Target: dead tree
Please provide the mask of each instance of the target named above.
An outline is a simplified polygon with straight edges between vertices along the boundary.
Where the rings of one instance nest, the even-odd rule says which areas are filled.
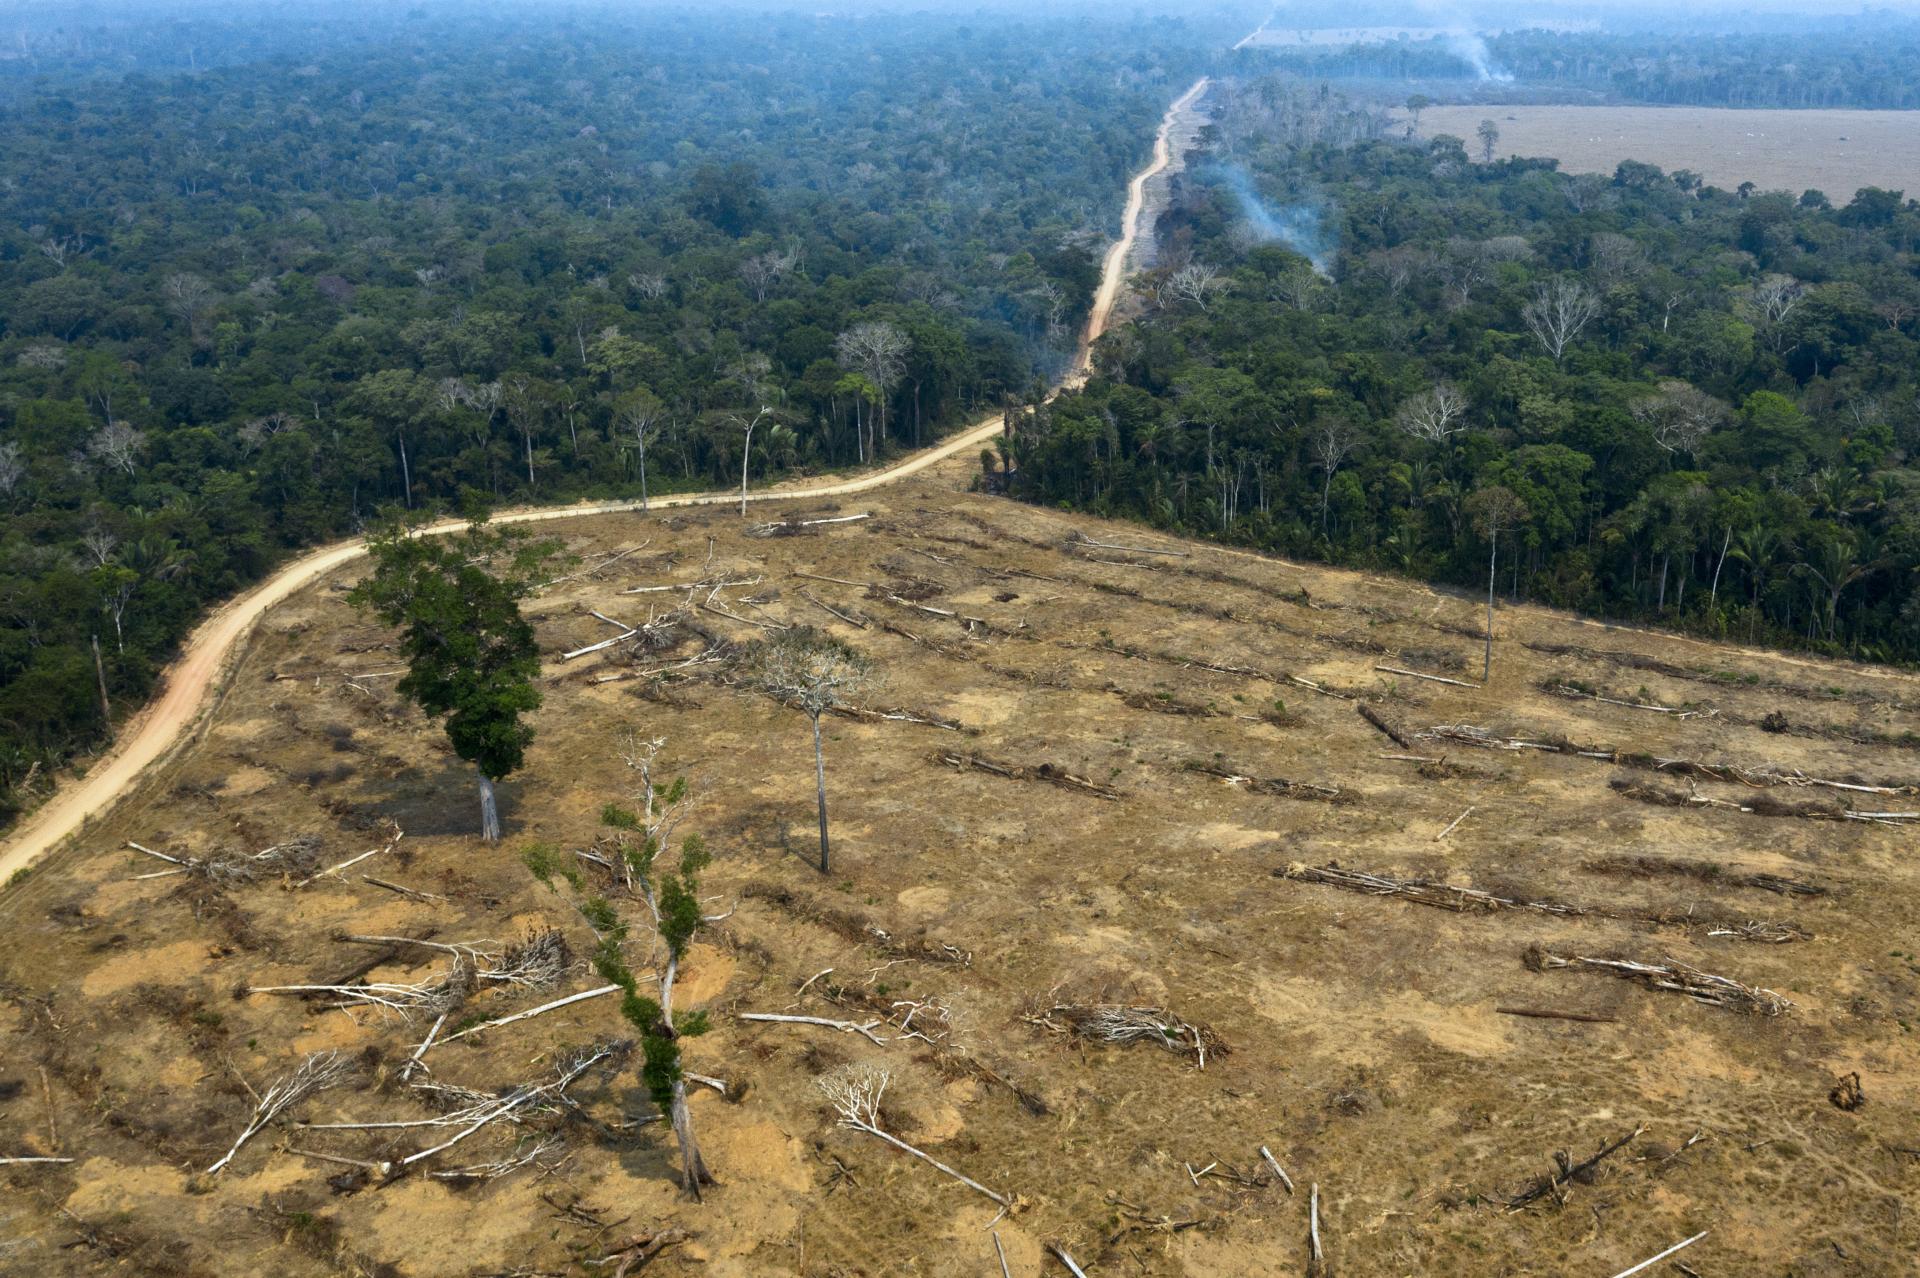
[[[1007,1209],[1013,1209],[1015,1201],[983,1185],[888,1132],[881,1125],[880,1106],[892,1076],[884,1067],[863,1063],[847,1067],[820,1079],[818,1085],[838,1114],[840,1126],[871,1135],[927,1163],[971,1189]]]
[[[795,630],[764,646],[758,664],[760,683],[772,696],[801,710],[811,721],[816,769],[816,790],[821,874],[830,874],[830,842],[821,721],[823,714],[846,706],[846,696],[873,683],[872,666],[863,655],[816,630]]]

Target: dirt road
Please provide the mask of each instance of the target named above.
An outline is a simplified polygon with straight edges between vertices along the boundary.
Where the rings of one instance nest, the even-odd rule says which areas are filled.
[[[0,851],[0,885],[121,801],[148,769],[183,745],[217,699],[232,662],[261,616],[299,590],[366,553],[363,540],[357,538],[308,552],[244,595],[217,608],[190,636],[180,657],[165,673],[162,694],[122,729],[120,742],[82,778],[69,782],[24,821]],[[1078,385],[1087,376],[1092,342],[1105,331],[1124,281],[1124,267],[1139,229],[1145,183],[1171,161],[1169,133],[1179,112],[1205,91],[1208,81],[1202,78],[1170,107],[1158,130],[1151,162],[1130,181],[1121,237],[1109,248],[1084,339],[1064,385]],[[805,499],[852,495],[894,483],[981,447],[1002,431],[1002,418],[996,414],[941,443],[876,472],[854,478],[774,487],[749,495],[749,501]],[[640,510],[637,500],[506,511],[494,516],[495,523],[530,523]],[[738,493],[714,492],[659,497],[650,504],[659,509],[739,501]],[[456,519],[432,526],[431,532],[450,532],[465,525]]]

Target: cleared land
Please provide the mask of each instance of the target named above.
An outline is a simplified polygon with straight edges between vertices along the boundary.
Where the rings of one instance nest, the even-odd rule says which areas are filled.
[[[433,727],[393,697],[388,637],[341,601],[351,564],[270,610],[199,744],[0,903],[0,1152],[76,1159],[4,1167],[0,1267],[25,1274],[566,1274],[663,1225],[690,1231],[648,1274],[992,1274],[991,1202],[869,1137],[838,1129],[815,1080],[849,1061],[889,1065],[891,1129],[1022,1205],[996,1226],[1014,1274],[1046,1273],[1053,1241],[1096,1274],[1302,1274],[1313,1185],[1329,1260],[1345,1274],[1610,1275],[1706,1228],[1684,1258],[1700,1273],[1906,1275],[1920,1241],[1920,1053],[1909,1030],[1920,985],[1914,829],[1844,815],[1920,809],[1920,795],[1780,784],[1781,774],[1900,789],[1920,779],[1920,680],[1596,626],[1531,608],[1502,611],[1491,688],[1382,673],[1382,664],[1472,682],[1479,605],[1403,583],[1289,565],[962,492],[951,471],[829,505],[611,515],[561,525],[584,571],[531,605],[551,665],[530,768],[503,788],[506,845],[478,844],[470,779]],[[396,1075],[427,1027],[242,988],[339,979],[382,953],[342,933],[502,941],[558,927],[575,957],[557,984],[476,992],[451,1024],[511,1013],[593,985],[585,924],[514,855],[532,842],[591,851],[600,807],[628,784],[613,750],[623,727],[665,738],[717,858],[705,887],[738,910],[693,951],[679,1001],[712,1011],[715,1032],[690,1043],[691,1068],[730,1084],[693,1102],[718,1187],[703,1206],[680,1200],[667,1141],[631,1071],[587,1075],[567,1108],[493,1126],[425,1165],[442,1171],[508,1157],[549,1133],[567,1150],[484,1184],[415,1175],[378,1187],[335,1158],[383,1161],[445,1139],[447,1129],[268,1130],[202,1193],[188,1185],[241,1131],[259,1089],[312,1049],[348,1052],[358,1072],[291,1117],[416,1123],[439,1112]],[[742,682],[736,649],[790,623],[818,624],[873,655],[888,677],[863,705],[894,718],[833,719],[827,748],[840,864],[830,881],[811,870],[812,777],[805,720]],[[564,1051],[626,1034],[604,997],[433,1049],[433,1078],[481,1094],[550,1076]],[[317,837],[322,865],[388,845],[387,821],[406,838],[338,877],[215,885],[130,851],[127,840],[182,858]],[[1208,1054],[1082,1041],[1072,1007],[1107,1003],[1160,1008],[1211,1033]],[[1545,955],[1695,968],[1792,1001],[1778,1016],[1702,1002]],[[558,657],[617,634],[591,610],[631,622],[697,603],[665,647]],[[443,971],[445,955],[408,948],[359,976],[405,984]],[[739,1020],[749,1010],[875,1022],[879,1038]],[[1598,1168],[1510,1210],[1547,1175],[1645,1126]],[[872,519],[757,538],[754,520],[866,512]],[[1346,890],[1343,871],[1427,882],[1386,896]],[[900,1000],[931,1000],[929,1039],[904,1039]],[[1857,1070],[1866,1104],[1843,1111],[1828,1092]],[[1495,1009],[1579,1012],[1600,1022],[1507,1015]],[[1069,544],[1075,534],[1179,556]],[[1299,1191],[1270,1183],[1265,1144]]]
[[[1612,173],[1623,159],[1655,164],[1666,170],[1690,169],[1726,190],[1749,181],[1766,190],[1821,190],[1839,204],[1865,186],[1920,192],[1920,113],[1852,110],[1754,110],[1676,107],[1554,106],[1442,106],[1423,111],[1420,130],[1429,137],[1445,133],[1464,138],[1477,154],[1475,131],[1482,120],[1492,118],[1501,132],[1496,155],[1558,158],[1564,171]]]

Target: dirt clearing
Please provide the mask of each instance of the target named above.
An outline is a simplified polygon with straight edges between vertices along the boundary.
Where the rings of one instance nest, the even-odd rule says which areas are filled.
[[[501,788],[505,844],[482,846],[470,777],[432,726],[393,696],[387,637],[343,603],[350,565],[270,611],[202,741],[0,903],[0,1153],[76,1160],[6,1166],[0,1268],[37,1274],[588,1274],[656,1244],[646,1274],[993,1274],[992,1222],[1015,1274],[1047,1273],[1057,1243],[1093,1274],[1305,1273],[1313,1186],[1328,1261],[1347,1275],[1611,1275],[1705,1229],[1681,1258],[1700,1273],[1906,1275],[1920,1241],[1920,1059],[1911,1032],[1920,985],[1914,825],[1882,814],[1920,811],[1920,682],[1901,674],[1726,649],[1518,608],[1499,613],[1493,685],[1475,687],[1479,604],[1405,583],[1260,559],[964,492],[951,472],[832,502],[610,515],[556,525],[583,566],[528,605],[550,660],[530,767]],[[718,1182],[703,1206],[685,1201],[609,997],[439,1043],[400,1079],[434,1019],[246,990],[271,985],[420,986],[445,976],[449,956],[429,946],[349,942],[348,934],[508,948],[551,927],[568,942],[558,977],[539,988],[500,982],[467,998],[446,1034],[597,987],[581,917],[522,860],[590,878],[602,804],[624,798],[618,734],[664,737],[666,765],[692,779],[716,909],[737,907],[689,956],[681,1000],[712,1015],[688,1061],[728,1090],[696,1089],[693,1114]],[[796,624],[817,625],[873,657],[886,681],[827,728],[836,872],[815,873],[808,725],[741,678],[740,648]],[[840,1127],[817,1080],[860,1064],[886,1067],[885,1128],[1016,1203],[1013,1213],[868,1135]],[[555,1104],[489,1127],[391,1184],[368,1172],[452,1134],[424,1122],[556,1077],[608,1046]],[[315,836],[321,868],[375,852],[339,873],[210,882],[126,847],[203,860]],[[326,1051],[349,1062],[346,1082],[310,1096],[207,1180],[273,1080]],[[628,625],[682,613],[657,641],[559,657],[618,634],[595,611]],[[865,1034],[739,1018],[751,1011],[870,1025]],[[865,513],[872,518],[755,537],[758,523]],[[292,1123],[414,1124],[348,1131]]]
[[[1446,133],[1466,140],[1470,151],[1478,153],[1475,131],[1482,120],[1492,119],[1500,131],[1496,156],[1557,157],[1564,172],[1611,174],[1625,159],[1654,164],[1665,170],[1689,169],[1727,191],[1749,181],[1764,190],[1821,190],[1837,204],[1847,203],[1858,189],[1869,186],[1912,192],[1920,189],[1920,112],[1851,110],[1760,110],[1676,107],[1486,105],[1429,107],[1422,113],[1421,132],[1429,137]]]

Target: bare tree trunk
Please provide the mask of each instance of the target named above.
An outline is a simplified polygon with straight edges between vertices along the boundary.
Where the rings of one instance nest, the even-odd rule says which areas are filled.
[[[533,454],[531,446],[531,437],[530,433],[524,436],[526,451],[527,468],[529,488],[532,489],[535,485]]]
[[[404,435],[397,433],[400,459],[403,475],[403,494],[404,504],[408,509],[412,509],[410,469],[405,442]]]
[[[499,842],[501,836],[494,785],[491,779],[482,774],[478,782],[482,819],[482,837],[484,841],[491,843]]]
[[[1483,667],[1483,683],[1490,681],[1490,674],[1493,631],[1494,602],[1497,566],[1497,530],[1490,538],[1489,583],[1487,601],[1487,612],[1485,632],[1485,649]]]
[[[642,491],[642,509],[644,513],[649,509],[648,497],[645,442],[643,437],[639,442],[638,449],[638,454],[640,473],[640,483]]]
[[[111,735],[113,724],[102,656],[97,634],[90,637],[98,684],[98,688],[103,719],[103,727]]]
[[[1723,540],[1723,546],[1718,559],[1712,582],[1710,593],[1710,608],[1717,607],[1717,589],[1726,558],[1729,552],[1732,528],[1730,522]]]
[[[830,860],[829,829],[820,716],[816,715],[812,717],[816,764],[817,807],[820,851],[819,868],[823,875],[830,874]]]
[[[670,1119],[682,1156],[682,1185],[697,1200],[701,1199],[700,1186],[714,1183],[714,1179],[704,1163],[692,1128],[684,1080],[676,1080],[670,1110]]]

